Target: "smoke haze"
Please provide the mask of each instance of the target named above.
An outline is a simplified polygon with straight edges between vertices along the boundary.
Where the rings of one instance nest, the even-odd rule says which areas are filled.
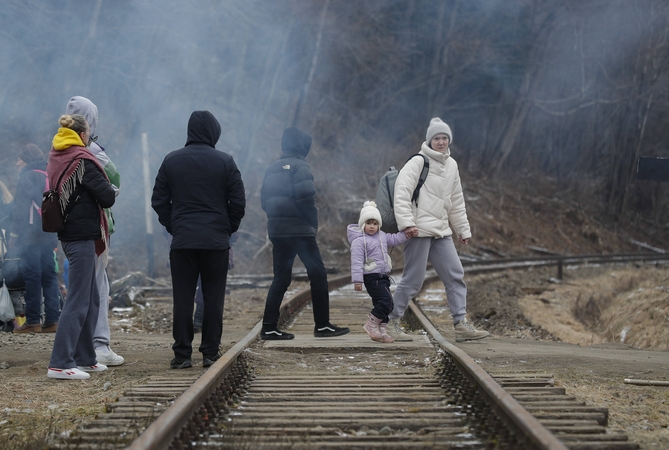
[[[187,120],[193,110],[207,109],[215,115],[224,129],[217,148],[234,155],[246,184],[249,206],[242,227],[238,255],[260,270],[268,270],[268,250],[251,259],[265,244],[265,217],[257,199],[264,169],[279,155],[281,132],[294,124],[315,136],[308,160],[316,176],[323,237],[339,243],[343,225],[356,216],[363,201],[374,196],[378,180],[389,165],[399,165],[420,147],[430,117],[440,116],[454,129],[454,155],[463,170],[480,177],[514,176],[529,171],[556,178],[574,189],[585,179],[599,180],[606,207],[615,215],[636,207],[634,192],[624,187],[633,182],[634,155],[666,156],[666,115],[669,87],[666,43],[669,27],[669,6],[662,0],[606,0],[552,2],[548,0],[367,0],[354,2],[342,0],[160,0],[65,0],[58,2],[6,0],[0,13],[1,91],[0,178],[13,189],[17,185],[16,156],[21,145],[32,141],[46,153],[68,99],[76,94],[90,98],[99,108],[98,140],[121,172],[122,186],[114,211],[119,225],[112,239],[113,271],[146,270],[141,134],[148,136],[152,180],[165,154],[185,144]],[[163,269],[167,248],[154,214],[156,269]]]

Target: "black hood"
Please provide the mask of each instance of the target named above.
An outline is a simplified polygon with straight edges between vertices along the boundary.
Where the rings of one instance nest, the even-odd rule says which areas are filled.
[[[188,136],[186,146],[193,144],[204,144],[214,148],[219,139],[221,134],[221,126],[213,114],[206,110],[204,111],[194,111],[191,115],[188,124]]]
[[[281,142],[281,145],[283,153],[300,155],[305,158],[309,152],[312,141],[312,137],[303,131],[295,127],[290,127],[284,131]]]

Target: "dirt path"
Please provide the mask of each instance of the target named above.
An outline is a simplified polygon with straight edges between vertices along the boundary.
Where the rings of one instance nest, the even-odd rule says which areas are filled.
[[[621,342],[590,345],[560,342],[567,339],[549,328],[549,323],[557,323],[557,313],[543,315],[551,320],[539,325],[540,305],[558,307],[558,299],[568,299],[567,291],[582,292],[590,285],[595,293],[600,291],[603,280],[619,280],[629,275],[617,269],[590,268],[565,271],[565,279],[558,285],[550,280],[555,274],[549,269],[468,278],[470,317],[496,336],[482,341],[460,345],[489,371],[499,371],[513,364],[553,373],[557,384],[591,404],[610,408],[610,426],[640,443],[643,450],[669,448],[669,388],[626,385],[623,378],[669,379],[669,352],[640,350]],[[45,378],[54,335],[14,335],[0,332],[0,447],[7,449],[41,448],[50,433],[66,433],[81,423],[92,419],[131,386],[142,384],[150,377],[169,373],[168,363],[171,357],[171,307],[169,301],[154,301],[145,306],[112,314],[112,342],[114,350],[126,358],[127,363],[82,382],[65,382]],[[228,347],[246,333],[261,318],[266,288],[232,290],[226,302],[223,340]],[[447,339],[455,341],[442,287],[435,283],[427,288],[418,300]],[[638,292],[658,292],[667,305],[667,282],[641,274],[633,288],[622,293],[623,299]],[[668,268],[643,267],[630,269],[635,273],[666,276]],[[657,333],[658,341],[667,337],[666,317],[652,316],[665,321]],[[194,374],[203,372],[195,356]],[[291,288],[301,289],[305,284],[295,283]],[[575,330],[578,321],[572,318]],[[352,333],[363,333],[356,328]],[[197,335],[194,344],[200,344]]]

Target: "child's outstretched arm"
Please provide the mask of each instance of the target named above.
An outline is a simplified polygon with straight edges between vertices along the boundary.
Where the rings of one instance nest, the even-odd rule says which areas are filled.
[[[402,244],[408,240],[411,234],[408,234],[404,231],[399,231],[401,232],[390,234],[386,234],[386,240],[388,247],[394,247]]]

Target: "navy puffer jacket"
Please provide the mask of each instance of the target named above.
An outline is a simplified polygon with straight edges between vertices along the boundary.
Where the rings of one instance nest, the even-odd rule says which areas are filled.
[[[270,165],[266,171],[261,191],[261,204],[268,217],[268,233],[270,238],[280,237],[315,236],[318,228],[318,216],[315,204],[315,186],[310,168],[305,160],[311,146],[312,140],[311,136],[295,127],[291,127],[284,131],[281,143],[283,153],[279,159]]]

